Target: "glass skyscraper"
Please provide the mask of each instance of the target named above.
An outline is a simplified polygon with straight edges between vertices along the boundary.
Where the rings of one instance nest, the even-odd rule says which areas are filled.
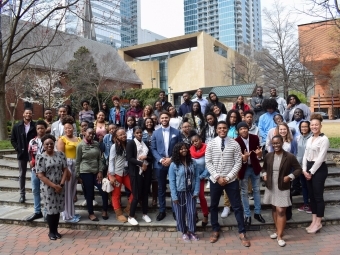
[[[261,14],[261,9],[260,0],[184,0],[184,12],[185,34],[193,33],[199,31],[203,31],[209,34],[231,48],[238,51],[242,51],[243,47],[247,46],[258,51],[262,49],[262,37]]]

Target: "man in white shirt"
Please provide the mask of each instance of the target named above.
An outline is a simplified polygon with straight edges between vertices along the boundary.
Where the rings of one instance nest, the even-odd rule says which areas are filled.
[[[277,92],[275,88],[271,88],[270,91],[271,98],[276,100],[278,104],[278,109],[280,114],[282,115],[284,114],[286,107],[287,109],[287,104],[285,99],[277,95]]]
[[[211,223],[213,232],[210,238],[210,243],[214,243],[219,239],[220,226],[218,222],[218,206],[223,190],[225,190],[230,201],[232,208],[233,208],[238,225],[239,237],[242,243],[246,247],[250,247],[250,242],[246,236],[246,231],[244,223],[244,217],[243,210],[237,177],[242,165],[241,149],[238,143],[233,139],[227,137],[228,129],[228,124],[224,121],[219,121],[216,130],[218,136],[211,140],[207,147],[205,156],[206,166],[210,174],[210,189],[211,203],[210,207],[211,217]]]
[[[192,102],[199,102],[201,107],[201,110],[202,114],[205,114],[205,111],[208,104],[208,100],[202,97],[203,93],[201,89],[198,89],[196,93],[197,98],[193,99]]]
[[[61,119],[67,115],[67,110],[65,106],[60,106],[58,109],[58,114],[59,118],[56,122],[52,123],[51,130],[51,135],[55,136],[56,140],[58,140],[60,136],[63,136],[64,134],[64,126],[61,121]],[[73,130],[73,134],[76,138],[77,136],[77,129],[75,124],[73,124],[74,132]]]

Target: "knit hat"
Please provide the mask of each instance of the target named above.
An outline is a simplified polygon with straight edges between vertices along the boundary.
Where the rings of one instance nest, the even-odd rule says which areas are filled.
[[[237,126],[237,131],[242,127],[246,127],[249,131],[249,127],[246,122],[240,122]]]

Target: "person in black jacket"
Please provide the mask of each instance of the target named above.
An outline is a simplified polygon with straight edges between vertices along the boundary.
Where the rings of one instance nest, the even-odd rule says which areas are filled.
[[[209,112],[213,112],[213,111],[212,107],[216,105],[220,108],[222,113],[225,114],[227,114],[227,111],[225,105],[223,103],[219,102],[219,100],[217,96],[214,92],[210,92],[208,97],[209,97],[210,102],[207,106],[205,110],[205,114],[207,114]]]
[[[25,203],[25,185],[27,166],[28,160],[29,162],[28,145],[29,141],[37,136],[36,125],[34,121],[32,121],[32,110],[28,108],[24,110],[23,116],[23,120],[18,123],[14,125],[11,135],[11,143],[17,153],[17,156],[19,168],[19,180],[20,196],[19,203]]]
[[[166,96],[165,91],[160,91],[159,96],[159,101],[161,101],[162,105],[162,109],[166,111],[170,105],[171,106],[173,105],[170,102],[166,101]]]
[[[131,190],[133,195],[133,199],[131,203],[130,212],[129,216],[128,221],[131,225],[137,225],[138,223],[135,219],[135,213],[137,205],[140,200],[143,214],[142,219],[146,222],[150,224],[151,220],[147,214],[148,212],[148,195],[151,183],[152,167],[152,156],[151,152],[145,143],[143,142],[142,137],[143,131],[141,127],[137,126],[133,128],[134,139],[127,143],[126,152],[126,159],[128,162],[128,169],[130,177],[131,186]]]

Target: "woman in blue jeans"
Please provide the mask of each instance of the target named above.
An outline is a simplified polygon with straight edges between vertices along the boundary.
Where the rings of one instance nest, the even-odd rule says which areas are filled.
[[[82,182],[85,190],[87,205],[88,212],[89,214],[88,218],[92,221],[99,221],[95,215],[93,209],[93,202],[94,191],[93,187],[96,186],[98,189],[102,198],[103,207],[102,208],[102,218],[107,221],[108,215],[107,211],[108,207],[108,193],[102,191],[103,166],[101,158],[101,152],[99,147],[99,143],[93,140],[95,133],[93,129],[89,128],[85,132],[84,138],[78,145],[76,151],[76,174],[78,178],[80,177],[79,181]]]
[[[195,234],[196,228],[196,199],[199,195],[200,183],[199,173],[195,163],[192,160],[188,147],[185,143],[181,142],[175,145],[172,154],[172,162],[169,169],[169,183],[174,212],[175,212],[178,231],[182,232],[184,241],[193,240],[199,240],[198,236]]]

